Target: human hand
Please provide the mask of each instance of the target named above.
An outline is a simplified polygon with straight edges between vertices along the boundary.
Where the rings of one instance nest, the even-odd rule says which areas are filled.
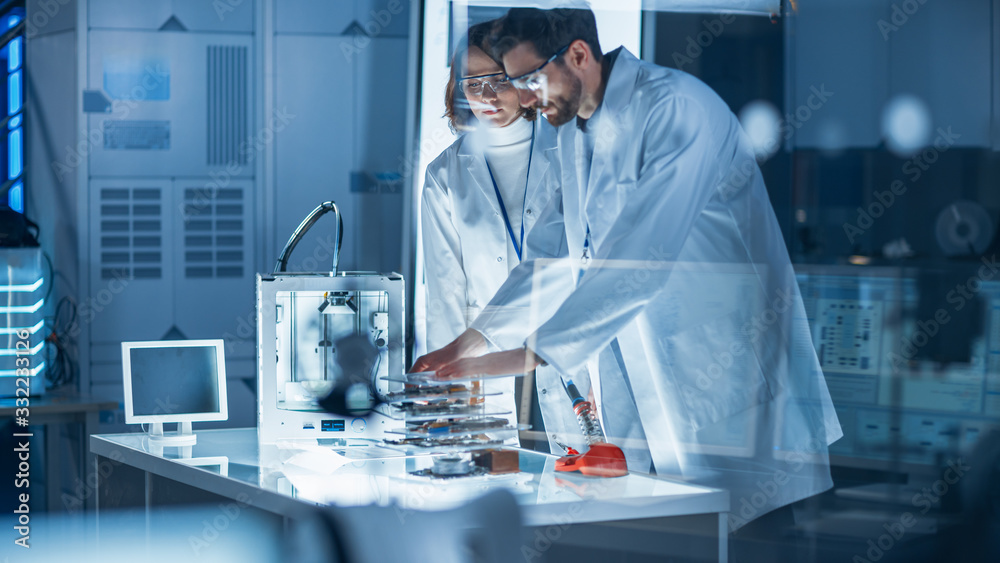
[[[441,349],[431,352],[417,359],[408,372],[425,372],[436,371],[440,368],[461,359],[480,355],[487,350],[486,340],[481,333],[472,329],[468,329],[453,341]]]
[[[521,348],[475,357],[469,357],[455,360],[439,367],[434,370],[439,379],[454,379],[480,375],[498,375],[521,374],[533,370],[541,363],[537,356],[525,348]]]

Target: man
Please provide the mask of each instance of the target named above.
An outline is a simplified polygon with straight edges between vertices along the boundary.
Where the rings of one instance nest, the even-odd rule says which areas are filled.
[[[593,15],[589,10],[514,9],[505,17],[494,46],[524,106],[535,108],[560,130],[563,226],[569,253],[580,272],[567,289],[531,260],[521,264],[466,333],[444,348],[417,360],[414,370],[434,370],[444,376],[517,373],[544,363],[571,374],[589,362],[599,373],[593,387],[608,440],[623,445],[631,470],[643,471],[649,459],[657,474],[674,475],[730,490],[732,530],[768,512],[831,487],[826,447],[842,435],[814,350],[794,274],[751,147],[734,115],[712,90],[689,74],[639,61],[623,47],[602,56]],[[483,355],[488,342],[507,351]]]

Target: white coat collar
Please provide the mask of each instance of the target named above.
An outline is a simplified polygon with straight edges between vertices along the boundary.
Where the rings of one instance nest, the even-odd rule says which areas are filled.
[[[524,205],[530,208],[539,196],[539,187],[550,165],[550,160],[557,157],[557,153],[550,152],[558,147],[556,129],[547,123],[537,120],[531,124],[535,129],[536,138],[532,152],[532,163],[528,181],[528,197]],[[457,152],[462,168],[468,171],[473,183],[477,185],[496,212],[500,211],[483,152],[477,148],[471,135],[467,133],[462,136]]]
[[[640,67],[640,61],[624,47],[621,47],[610,73],[600,108],[599,122],[591,125],[600,128],[595,145],[588,185],[583,187],[582,195],[587,199],[596,191],[590,188],[600,182],[609,182],[605,174],[609,167],[611,171],[621,170],[618,162],[622,156],[622,150],[616,150],[619,145],[619,136],[635,133],[623,130],[623,126],[630,126],[624,114],[630,103],[635,87]]]
[[[620,47],[617,57],[610,73],[601,106],[604,118],[617,120],[620,114],[630,103],[639,72],[640,62],[633,54],[624,47]]]

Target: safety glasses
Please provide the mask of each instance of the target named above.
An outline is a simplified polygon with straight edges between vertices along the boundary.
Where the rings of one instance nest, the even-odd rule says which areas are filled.
[[[494,93],[501,93],[511,88],[511,84],[503,72],[490,74],[466,77],[461,79],[460,84],[463,92],[468,96],[482,96],[488,86]]]
[[[522,75],[515,77],[508,77],[509,82],[517,89],[524,90],[536,91],[542,88],[547,82],[547,76],[541,73],[545,67],[567,51],[570,45],[567,45],[559,50],[538,67],[531,71]]]

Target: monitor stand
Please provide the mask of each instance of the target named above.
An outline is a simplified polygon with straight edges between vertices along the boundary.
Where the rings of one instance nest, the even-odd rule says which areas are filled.
[[[177,422],[177,432],[169,432],[165,433],[163,429],[163,423],[151,423],[148,435],[150,442],[160,445],[167,446],[174,446],[193,445],[197,442],[197,437],[192,431],[192,424],[189,420],[188,422]]]
[[[165,445],[161,442],[149,442],[147,451],[158,457],[164,457],[165,452],[165,448],[178,449],[177,458],[171,458],[180,461],[187,459],[192,459],[193,448],[194,444],[180,445],[175,445],[167,444]]]

